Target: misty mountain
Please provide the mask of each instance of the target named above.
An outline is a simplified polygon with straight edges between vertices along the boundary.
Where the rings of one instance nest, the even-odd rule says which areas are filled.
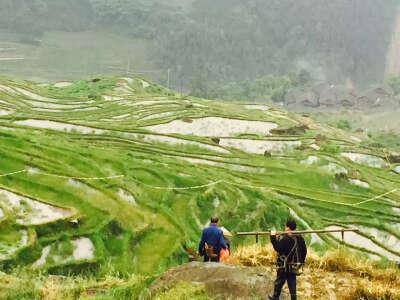
[[[257,78],[268,74],[283,75],[304,70],[309,71],[314,79],[343,83],[347,80],[357,85],[365,85],[383,80],[390,43],[394,28],[396,13],[396,1],[355,0],[351,1],[306,0],[302,1],[288,0],[279,1],[265,0],[238,1],[234,0],[204,1],[118,0],[29,0],[0,0],[0,32],[8,32],[40,40],[42,35],[50,31],[76,32],[93,30],[111,32],[133,38],[145,39],[151,42],[148,48],[152,62],[162,69],[171,69],[173,85],[207,90],[220,84]]]

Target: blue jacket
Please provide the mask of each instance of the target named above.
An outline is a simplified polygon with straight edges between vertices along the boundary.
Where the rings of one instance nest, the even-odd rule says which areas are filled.
[[[202,233],[201,241],[200,241],[198,250],[201,256],[205,254],[205,244],[207,241],[207,244],[213,246],[214,248],[215,253],[219,255],[219,253],[221,249],[222,248],[226,249],[227,247],[226,243],[225,243],[223,234],[222,230],[218,227],[218,225],[212,223],[212,224],[204,229]]]

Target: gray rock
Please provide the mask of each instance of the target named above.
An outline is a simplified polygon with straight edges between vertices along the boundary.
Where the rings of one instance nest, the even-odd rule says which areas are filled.
[[[203,283],[208,294],[216,299],[239,299],[246,300],[261,299],[273,293],[273,285],[275,278],[275,273],[262,268],[250,267],[241,267],[216,263],[193,262],[171,269],[165,273],[150,286],[150,291],[152,295],[167,290],[171,288],[180,282],[188,282]],[[287,300],[289,299],[284,286],[280,300]]]

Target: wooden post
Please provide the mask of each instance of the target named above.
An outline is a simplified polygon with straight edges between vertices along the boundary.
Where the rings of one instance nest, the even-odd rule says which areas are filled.
[[[344,232],[357,232],[360,230],[356,228],[352,228],[350,229],[343,229],[323,230],[309,230],[297,231],[285,232],[287,231],[279,232],[281,231],[276,232],[276,235],[285,235],[292,234],[290,235],[307,234],[315,233],[318,234],[336,232],[341,232],[342,234],[342,238],[344,238]],[[256,235],[257,240],[259,235],[270,235],[270,231],[266,232],[238,232],[236,235],[242,236],[247,235]]]
[[[342,230],[341,232],[342,242],[344,242],[344,231]]]
[[[260,235],[256,234],[256,243],[258,243],[259,236]]]

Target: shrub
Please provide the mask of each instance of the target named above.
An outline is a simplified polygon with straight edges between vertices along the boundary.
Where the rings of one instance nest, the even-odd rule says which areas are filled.
[[[339,153],[340,151],[340,146],[336,144],[330,143],[324,143],[321,147],[321,151],[329,153]]]
[[[337,128],[345,130],[346,129],[351,129],[351,126],[349,121],[348,120],[340,119],[342,120],[338,120],[336,124]]]
[[[397,76],[392,76],[387,79],[386,83],[393,89],[394,93],[396,96],[400,94],[400,75],[395,75]]]
[[[161,293],[157,295],[154,299],[159,300],[175,299],[200,300],[204,300],[211,299],[207,294],[206,290],[204,285],[199,284],[195,284],[187,282],[182,282],[177,284],[169,290]]]

